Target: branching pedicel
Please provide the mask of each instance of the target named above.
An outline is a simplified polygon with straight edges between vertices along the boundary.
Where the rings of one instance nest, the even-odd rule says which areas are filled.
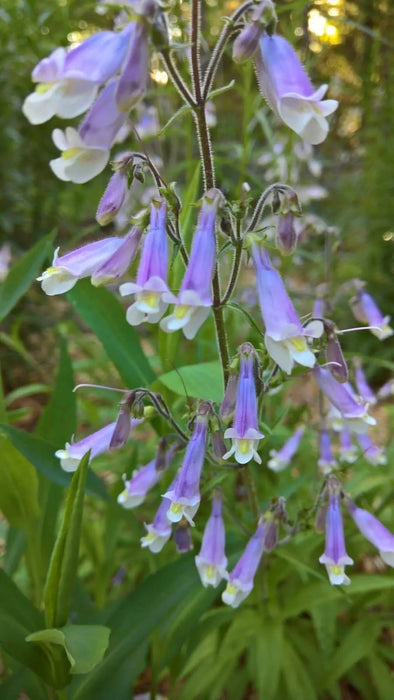
[[[146,172],[153,178],[154,192],[147,210],[135,215],[125,236],[107,237],[60,256],[56,250],[52,266],[38,278],[48,296],[66,292],[85,276],[95,285],[113,283],[125,274],[141,248],[136,279],[119,285],[120,296],[134,295],[125,317],[131,325],[158,324],[167,334],[181,330],[190,342],[212,312],[221,369],[227,389],[220,408],[208,400],[197,404],[191,430],[185,428],[160,394],[141,387],[125,392],[117,421],[56,453],[64,470],[74,471],[84,453],[91,448],[91,457],[123,445],[141,421],[159,414],[174,432],[165,435],[156,456],[127,480],[117,502],[125,508],[136,508],[173,466],[176,450],[186,448],[183,463],[165,492],[160,506],[140,543],[156,554],[170,538],[173,522],[184,528],[176,537],[178,551],[190,549],[188,525],[192,525],[201,500],[200,481],[205,463],[215,470],[242,467],[253,459],[260,464],[259,442],[265,438],[260,426],[261,396],[292,372],[296,363],[311,370],[321,392],[320,467],[327,480],[318,501],[326,500],[326,550],[319,560],[326,565],[332,585],[350,583],[343,566],[353,562],[346,552],[340,504],[343,493],[339,480],[329,473],[338,467],[331,450],[331,429],[341,433],[340,461],[353,463],[355,450],[349,431],[363,434],[374,421],[366,410],[374,398],[358,362],[356,379],[361,398],[347,382],[348,370],[338,340],[338,331],[325,312],[324,291],[319,295],[313,316],[301,322],[276,266],[278,254],[292,254],[299,240],[295,221],[302,214],[297,192],[286,183],[276,183],[256,194],[245,183],[239,201],[226,200],[217,182],[207,109],[220,62],[232,37],[234,62],[254,61],[258,85],[277,118],[309,144],[319,144],[328,136],[328,116],[338,108],[337,100],[323,100],[327,85],[315,89],[289,42],[277,33],[275,8],[271,0],[247,0],[228,18],[209,57],[201,59],[201,0],[192,0],[190,15],[189,76],[187,80],[171,41],[166,15],[157,0],[140,0],[123,4],[114,29],[96,33],[71,50],[58,48],[32,71],[38,89],[26,99],[22,110],[31,123],[40,124],[55,115],[69,119],[87,112],[78,128],[54,129],[53,138],[62,155],[49,163],[59,179],[84,184],[106,168],[115,142],[130,131],[140,139],[141,152],[125,152],[113,161],[113,173],[95,215],[100,226],[109,224],[124,206],[134,179],[144,179]],[[169,186],[150,156],[131,121],[148,88],[150,51],[158,54],[187,111],[193,113],[204,187],[199,203],[198,223],[189,251],[184,244],[180,222],[182,204],[173,185]],[[236,608],[251,591],[262,554],[277,545],[279,524],[287,525],[283,501],[275,501],[262,515],[251,471],[246,478],[257,527],[235,569],[228,575],[222,509],[224,494],[213,488],[212,511],[196,561],[203,585],[218,586],[224,577],[229,581],[222,600]],[[237,352],[224,313],[233,297],[245,258],[253,260],[262,319],[252,318],[266,344],[261,350],[244,341]],[[392,566],[393,536],[382,524],[347,498],[345,504],[362,533],[380,550],[385,561]],[[357,319],[368,323],[380,341],[392,335],[388,317],[384,317],[358,279],[352,304]],[[306,427],[300,426],[280,450],[271,450],[267,467],[274,471],[284,470],[292,461]],[[261,224],[268,204],[278,217],[274,263],[268,251],[275,246]],[[185,272],[179,289],[172,288],[167,266],[173,254],[183,261]],[[358,438],[375,465],[384,459],[369,438]],[[229,251],[233,257],[227,285],[220,280],[229,265]],[[327,416],[322,395],[330,402]],[[225,447],[223,437],[232,441],[231,449]],[[233,455],[237,463],[223,464]],[[147,133],[157,129],[154,120]],[[143,108],[152,117],[152,107]],[[297,523],[288,536],[297,532]]]

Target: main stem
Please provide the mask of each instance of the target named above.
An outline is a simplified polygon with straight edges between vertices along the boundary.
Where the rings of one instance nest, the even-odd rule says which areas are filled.
[[[204,190],[215,188],[215,178],[213,158],[209,131],[205,114],[206,97],[202,94],[202,84],[200,60],[200,36],[201,14],[201,0],[192,0],[191,37],[191,68],[193,84],[194,98],[195,102],[193,108],[197,131],[200,156],[203,168]],[[223,308],[221,304],[220,282],[218,265],[216,264],[212,282],[213,296],[213,309],[216,334],[224,381],[226,384],[228,377],[229,355],[227,339],[224,321]]]

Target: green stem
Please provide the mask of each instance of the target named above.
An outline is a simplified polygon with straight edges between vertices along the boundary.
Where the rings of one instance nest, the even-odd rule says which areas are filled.
[[[252,511],[256,523],[257,525],[260,515],[258,496],[256,486],[252,474],[250,465],[247,465],[244,472],[246,485],[248,490],[250,503]]]

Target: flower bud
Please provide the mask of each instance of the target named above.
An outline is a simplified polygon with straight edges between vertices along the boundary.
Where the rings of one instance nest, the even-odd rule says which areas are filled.
[[[264,27],[258,21],[254,21],[246,25],[237,37],[233,45],[233,60],[237,63],[243,63],[252,57],[258,47],[259,41],[264,31]]]
[[[219,416],[225,420],[229,418],[234,414],[236,402],[238,379],[238,374],[230,373],[229,376],[226,387],[224,397],[219,409]]]
[[[193,549],[193,545],[191,535],[190,526],[184,519],[177,527],[174,532],[173,537],[176,547],[178,553],[185,553]]]
[[[347,364],[343,355],[341,347],[337,337],[335,324],[327,319],[324,319],[323,323],[327,339],[326,354],[326,359],[328,364],[328,368],[333,376],[340,382],[346,382],[348,379],[348,371]]]
[[[294,224],[294,217],[293,213],[289,212],[278,217],[275,240],[278,248],[283,254],[288,255],[294,251],[297,245],[297,235]]]

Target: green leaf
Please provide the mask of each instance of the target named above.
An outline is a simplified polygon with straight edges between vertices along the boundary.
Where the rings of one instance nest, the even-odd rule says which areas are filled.
[[[280,672],[282,661],[283,635],[283,624],[279,621],[275,620],[263,619],[260,627],[255,635],[251,644],[254,652],[252,658],[254,658],[254,671],[253,676],[259,697],[264,697],[271,698],[275,697],[279,681]]]
[[[117,685],[116,692],[116,700],[128,700],[130,696],[130,686],[140,670],[140,664],[135,662],[140,659],[140,651],[148,642],[153,630],[172,614],[176,620],[176,615],[181,613],[184,600],[201,594],[201,585],[195,567],[194,558],[190,555],[186,555],[180,559],[164,567],[157,573],[148,577],[143,583],[118,605],[114,612],[101,615],[100,622],[110,627],[112,631],[108,653],[100,664],[85,678],[79,683],[73,695],[73,700],[107,700],[113,694],[114,680],[121,673],[123,680],[122,691]],[[207,599],[211,596],[208,590]]]
[[[12,526],[27,529],[32,521],[39,518],[38,489],[38,478],[33,466],[13,445],[6,435],[0,433],[0,480],[1,484],[0,495],[0,508],[9,522]]]
[[[43,627],[44,623],[43,616],[21,592],[4,571],[0,570],[0,645],[10,656],[28,668],[34,671],[50,685],[54,687],[60,687],[66,683],[68,678],[67,669],[63,666],[61,656],[49,658],[42,650],[27,643],[25,638],[32,632]]]
[[[62,447],[66,441],[70,440],[76,429],[76,397],[73,391],[74,385],[73,371],[65,340],[61,338],[60,345],[60,357],[59,368],[52,395],[41,416],[35,430],[35,434],[49,442]]]
[[[369,655],[371,651],[381,627],[380,623],[372,619],[368,615],[351,626],[344,636],[339,646],[331,659],[329,672],[326,678],[326,683],[328,685],[338,680],[346,674],[349,670],[364,657]]]
[[[316,692],[311,682],[307,668],[303,663],[292,645],[285,639],[283,641],[282,672],[287,688],[287,693],[286,698],[289,700],[316,700],[317,696]]]
[[[393,694],[393,681],[392,672],[388,664],[383,661],[378,655],[371,654],[369,658],[369,665],[372,677],[373,683],[377,691],[379,700],[392,700]]]
[[[26,292],[40,271],[44,260],[48,256],[54,236],[54,232],[42,238],[11,267],[10,271],[5,280],[0,286],[0,321],[4,318]]]
[[[181,396],[185,396],[218,402],[222,401],[224,392],[223,381],[220,363],[216,361],[186,366],[171,371],[160,376],[159,381],[172,391]]]
[[[57,626],[62,627],[68,619],[74,587],[78,558],[86,480],[88,469],[90,451],[82,459],[73,477],[67,496],[64,515],[52,554],[46,582],[44,595],[46,618],[47,627]]]
[[[35,467],[38,471],[54,483],[67,488],[71,484],[72,475],[63,471],[60,466],[59,461],[55,456],[55,452],[57,447],[24,431],[18,429],[4,424],[0,424],[0,430],[6,434],[12,443]],[[100,499],[108,501],[109,497],[105,485],[102,481],[95,473],[90,470],[87,479],[87,493]]]
[[[25,637],[27,642],[33,642],[42,646],[44,650],[52,645],[59,645],[63,647],[66,653],[70,666],[70,673],[74,675],[89,673],[102,659],[108,646],[110,631],[108,627],[97,625],[69,625],[59,629],[54,628],[37,631]]]
[[[106,289],[93,287],[88,280],[81,280],[73,290],[68,293],[68,297],[77,312],[101,342],[108,356],[117,369],[127,388],[131,389],[140,386],[149,386],[156,377],[141,347],[137,332],[127,323],[124,309],[117,299]]]

